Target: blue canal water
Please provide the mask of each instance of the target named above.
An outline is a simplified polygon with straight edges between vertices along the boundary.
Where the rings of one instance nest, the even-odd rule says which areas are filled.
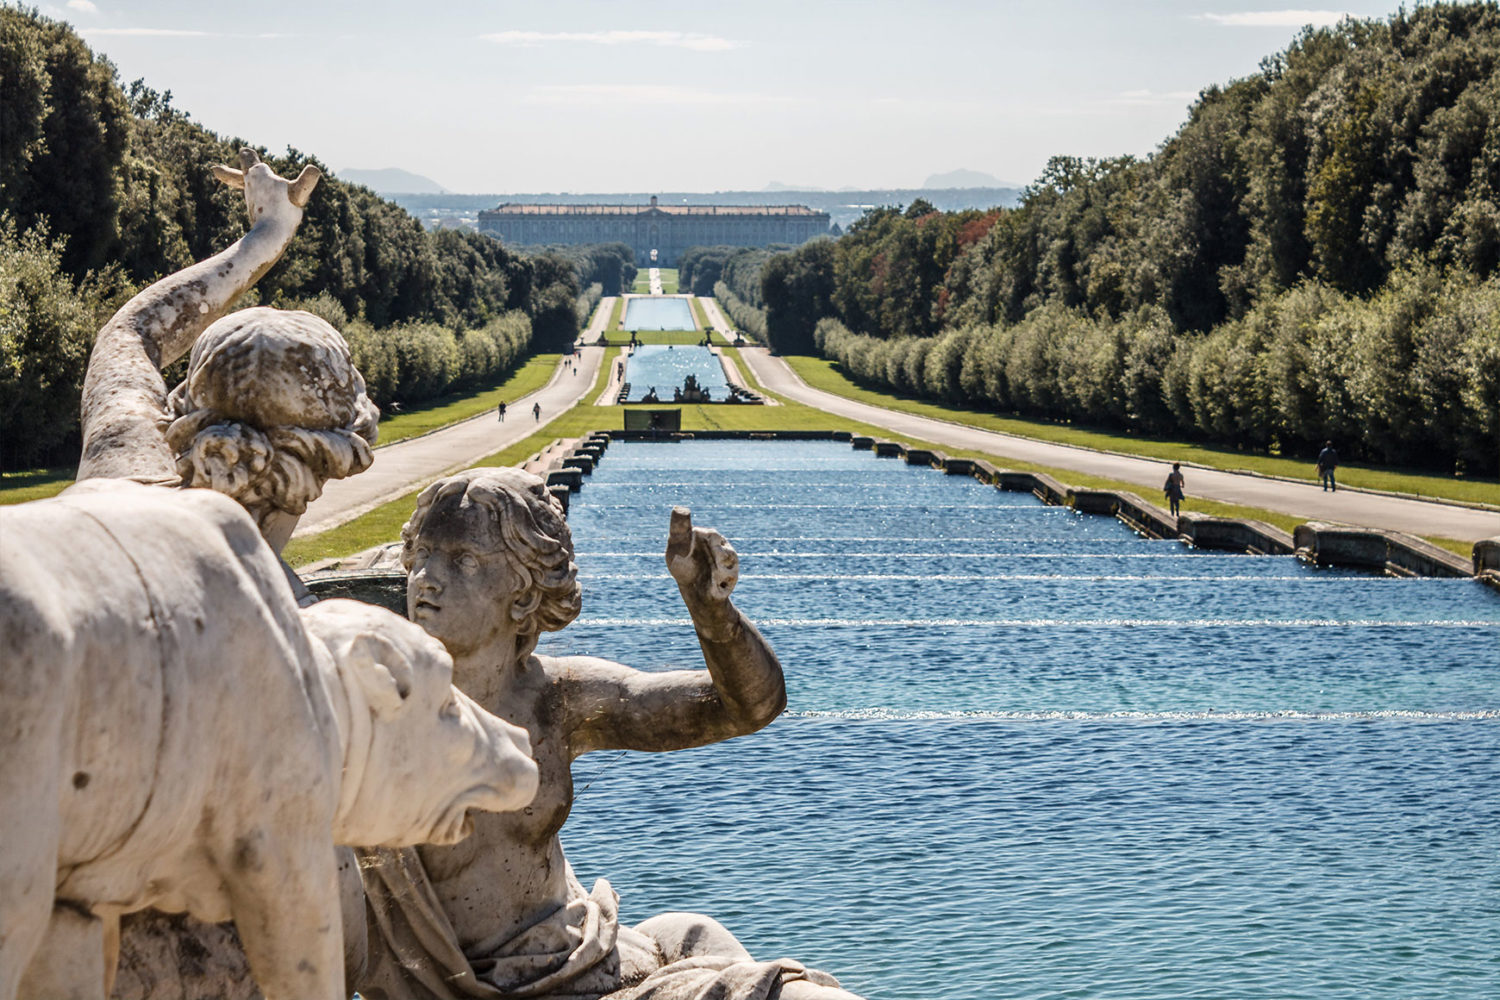
[[[709,348],[681,345],[644,345],[636,348],[626,363],[625,379],[630,385],[630,400],[640,400],[655,386],[660,401],[673,402],[673,388],[682,388],[689,373],[695,375],[700,387],[708,390],[712,400],[723,402],[729,395],[727,382],[720,359]]]
[[[687,299],[682,298],[654,297],[637,297],[628,299],[622,328],[627,331],[693,331],[696,327]]]
[[[629,923],[669,909],[711,913],[761,957],[791,956],[828,970],[869,1000],[989,1000],[993,998],[1495,998],[1500,991],[1500,596],[1468,580],[1397,580],[1305,567],[1290,558],[1205,553],[1135,537],[1120,524],[830,443],[613,444],[569,512],[586,596],[580,620],[542,642],[545,653],[594,653],[646,668],[702,665],[693,632],[662,558],[671,504],[691,506],[696,524],[721,528],[742,556],[736,600],[776,648],[788,676],[789,712],[761,732],[714,746],[662,755],[595,753],[575,764],[577,802],[563,839],[579,878],[610,877]]]

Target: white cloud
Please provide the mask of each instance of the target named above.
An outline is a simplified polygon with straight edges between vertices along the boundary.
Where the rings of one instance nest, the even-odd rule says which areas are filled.
[[[1149,89],[1139,89],[1121,92],[1104,99],[1104,103],[1112,105],[1139,106],[1179,105],[1196,99],[1198,95],[1196,91],[1180,91],[1156,92]]]
[[[89,14],[98,14],[98,7],[90,0],[68,0],[66,5],[69,9]]]
[[[1346,17],[1355,15],[1345,11],[1320,9],[1284,9],[1283,10],[1251,11],[1225,14],[1205,13],[1197,16],[1222,26],[1277,28],[1299,28],[1304,26],[1325,27],[1334,25]]]
[[[612,84],[551,85],[539,86],[523,98],[524,103],[552,105],[592,105],[602,102],[627,102],[637,105],[749,106],[756,105],[786,105],[799,103],[798,99],[767,95],[715,92],[663,85]]]
[[[83,33],[93,36],[124,36],[147,37],[210,37],[216,33],[196,30],[166,29],[154,28],[86,28],[81,29]]]
[[[563,32],[507,31],[481,35],[480,39],[504,45],[534,47],[549,43],[576,43],[615,46],[620,45],[650,45],[681,48],[697,51],[724,51],[740,47],[740,43],[717,36],[673,31],[611,30],[588,32]]]

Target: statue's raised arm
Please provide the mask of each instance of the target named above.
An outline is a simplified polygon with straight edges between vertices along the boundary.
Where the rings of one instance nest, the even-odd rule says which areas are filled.
[[[251,223],[250,232],[223,252],[159,280],[132,298],[100,331],[89,362],[82,398],[83,451],[77,478],[128,478],[140,481],[175,484],[180,481],[176,458],[167,441],[167,389],[160,371],[186,353],[206,328],[224,315],[233,302],[276,263],[294,236],[310,196],[322,173],[308,164],[293,182],[278,176],[249,148],[240,150],[240,170],[217,164],[212,170],[219,181],[244,190]]]
[[[100,331],[86,374],[82,406],[83,452],[77,478],[130,479],[150,484],[212,488],[236,499],[251,513],[269,544],[279,553],[302,514],[327,480],[355,474],[371,465],[379,415],[339,331],[312,313],[257,307],[228,312],[235,300],[275,264],[294,236],[320,172],[309,164],[293,182],[278,176],[249,149],[240,151],[242,169],[215,166],[218,180],[243,189],[252,222],[251,231],[225,251],[156,282],[127,303]],[[161,371],[191,348],[186,379],[168,395]]]

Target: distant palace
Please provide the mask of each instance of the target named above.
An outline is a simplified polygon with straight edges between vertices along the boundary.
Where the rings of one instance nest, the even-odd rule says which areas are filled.
[[[830,231],[830,214],[798,205],[776,206],[742,205],[660,205],[654,195],[646,205],[563,204],[529,204],[507,203],[479,214],[478,229],[512,245],[573,245],[622,241],[634,249],[638,266],[649,266],[652,250],[657,251],[656,262],[663,266],[675,266],[686,249],[695,246],[761,246],[773,244],[800,244]]]

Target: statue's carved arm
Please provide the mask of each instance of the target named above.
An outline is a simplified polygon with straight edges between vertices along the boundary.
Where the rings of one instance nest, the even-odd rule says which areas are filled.
[[[578,657],[558,661],[566,676],[569,706],[576,720],[571,742],[574,756],[594,750],[611,748],[664,751],[708,744],[758,730],[778,716],[786,706],[785,680],[778,659],[758,631],[731,602],[730,595],[738,577],[738,556],[718,532],[692,526],[689,511],[680,507],[673,510],[666,560],[696,628],[707,671],[646,672],[601,659]]]
[[[164,278],[137,294],[108,321],[97,337],[85,379],[82,401],[83,452],[77,478],[129,478],[152,482],[176,483],[179,479],[173,454],[165,441],[167,389],[160,370],[186,353],[200,334],[278,261],[300,224],[305,206],[322,173],[309,164],[293,182],[277,176],[249,149],[240,150],[241,170],[219,165],[213,168],[216,179],[244,190],[252,226],[248,233],[225,251]]]

